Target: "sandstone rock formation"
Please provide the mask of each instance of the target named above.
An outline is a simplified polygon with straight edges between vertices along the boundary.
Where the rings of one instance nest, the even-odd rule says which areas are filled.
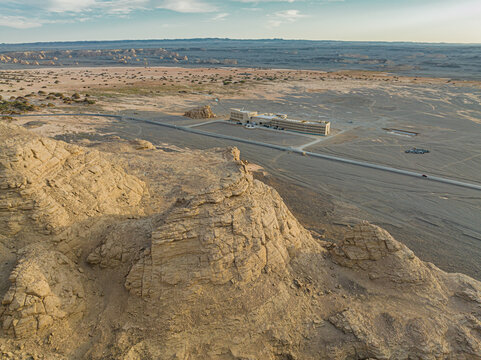
[[[85,359],[342,359],[479,359],[481,355],[481,283],[461,274],[447,274],[432,264],[423,262],[381,227],[365,222],[346,230],[344,237],[330,242],[316,240],[293,216],[275,190],[254,179],[240,159],[237,149],[200,151],[176,149],[171,151],[156,150],[140,141],[129,143],[119,139],[98,146],[108,152],[83,148],[36,136],[14,126],[0,125],[0,262],[5,273],[0,273],[0,356],[6,358]]]
[[[461,274],[449,274],[445,273],[432,264],[422,262],[405,246],[393,239],[387,231],[364,221],[349,231],[340,245],[331,251],[333,260],[347,268],[363,272],[357,283],[370,291],[370,301],[354,301],[347,307],[329,318],[329,322],[344,333],[354,337],[352,345],[359,356],[394,359],[409,359],[415,353],[417,357],[424,359],[453,358],[473,359],[480,356],[481,344],[480,300],[481,290],[480,283]],[[459,305],[464,302],[461,294],[466,292],[476,295],[470,299],[475,301],[468,306],[475,312],[460,311]],[[445,321],[449,318],[456,320]]]
[[[436,281],[427,267],[414,254],[410,249],[398,242],[385,230],[367,222],[362,222],[347,232],[341,246],[335,248],[332,253],[334,261],[343,266],[366,271],[371,279],[379,279],[383,278],[395,283],[428,284]]]
[[[140,150],[150,150],[155,149],[155,146],[151,143],[148,141],[141,139],[136,139],[132,141],[131,140],[131,145],[133,145],[135,149]]]
[[[71,261],[64,255],[55,251],[47,251],[40,245],[33,245],[22,250],[17,265],[10,275],[11,286],[3,298],[2,303],[3,330],[8,334],[12,334],[19,338],[35,335],[43,330],[48,328],[55,322],[80,313],[85,309],[84,292],[78,271],[76,271]]]
[[[254,181],[241,165],[237,172],[222,182],[220,188],[209,189],[188,198],[183,198],[169,213],[163,221],[163,224],[152,232],[152,241],[150,249],[132,269],[127,277],[126,286],[131,292],[146,297],[154,297],[161,292],[163,285],[195,284],[210,283],[214,284],[243,283],[254,281],[259,277],[262,271],[284,273],[290,261],[290,253],[295,253],[302,249],[316,248],[314,241],[306,230],[302,228],[292,216],[276,192],[259,181]],[[239,161],[234,153],[234,160]]]
[[[58,231],[65,227],[89,217],[107,214],[119,214],[135,212],[144,191],[143,182],[132,176],[126,174],[123,169],[110,163],[100,152],[39,137],[21,128],[0,124],[0,131],[0,224],[4,234],[13,235],[23,231],[33,230],[47,234]]]
[[[194,119],[206,119],[215,118],[216,116],[209,105],[208,105],[201,107],[190,110],[185,113],[184,116]]]

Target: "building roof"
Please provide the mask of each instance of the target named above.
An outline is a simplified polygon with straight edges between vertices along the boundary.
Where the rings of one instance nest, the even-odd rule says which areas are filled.
[[[254,118],[252,119],[262,119],[271,120],[275,119],[284,120],[276,115],[268,114],[260,114],[252,117]]]
[[[232,109],[229,110],[234,111],[247,114],[256,113],[255,111],[244,110],[232,108]]]
[[[231,111],[236,111],[241,113],[250,114],[254,113],[257,115],[252,116],[252,119],[273,120],[286,121],[296,123],[300,123],[310,125],[318,125],[320,124],[325,125],[331,123],[328,121],[312,121],[293,119],[288,118],[287,115],[283,114],[273,114],[269,113],[265,114],[258,114],[257,112],[253,111],[244,110],[236,109],[232,108]]]
[[[276,120],[280,120],[290,122],[297,123],[310,124],[308,125],[315,124],[326,124],[330,122],[326,121],[317,121],[319,122],[313,121],[300,120],[296,119],[284,118],[275,117]]]

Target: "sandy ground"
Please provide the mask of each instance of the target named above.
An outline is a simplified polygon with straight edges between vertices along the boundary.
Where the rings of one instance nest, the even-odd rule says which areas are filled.
[[[201,104],[211,104],[219,115],[226,116],[231,106],[243,107],[250,104],[260,111],[276,112],[283,105],[282,112],[303,117],[311,117],[313,113],[328,109],[334,103],[343,109],[352,108],[359,115],[356,104],[368,101],[367,107],[372,114],[376,101],[363,99],[364,94],[377,92],[392,96],[413,98],[413,88],[420,88],[415,98],[420,102],[437,97],[443,99],[465,87],[476,90],[481,88],[481,82],[453,81],[445,79],[402,77],[386,73],[359,71],[347,71],[327,73],[320,71],[302,71],[275,69],[268,70],[235,68],[116,67],[97,68],[59,68],[28,70],[10,70],[0,71],[0,96],[6,99],[27,95],[32,103],[52,106],[38,110],[42,112],[92,112],[99,111],[112,113],[127,112],[160,112],[180,116],[188,109]],[[89,131],[79,119],[68,120],[63,117],[57,125],[52,125],[46,134]],[[96,105],[66,104],[59,98],[51,97],[55,94],[69,97],[78,93],[83,100],[86,96],[95,101]],[[467,107],[457,109],[457,116],[476,122],[480,122],[478,113]],[[480,103],[481,99],[479,93],[466,93],[466,102]],[[302,104],[302,97],[311,96],[308,101],[312,106],[312,99],[318,98],[315,111]],[[333,133],[344,129],[338,121]],[[427,108],[436,116],[437,108]],[[388,112],[391,105],[386,104],[383,109]],[[329,119],[338,114],[328,112]],[[450,91],[438,90],[444,86]],[[97,128],[95,124],[90,124],[91,128]],[[97,124],[104,125],[105,119]]]
[[[107,129],[125,138],[136,138],[132,135],[141,126],[142,132],[141,137],[153,142],[169,142],[182,147],[203,149],[236,145],[241,151],[241,157],[261,166],[273,185],[280,191],[288,205],[305,226],[322,234],[327,229],[338,226],[345,227],[366,219],[387,228],[391,233],[415,251],[423,260],[432,262],[449,272],[461,272],[481,280],[481,269],[478,264],[481,253],[481,194],[477,191],[428,182],[418,179],[342,164],[320,159],[315,159],[250,145],[184,133],[147,124],[117,123]]]
[[[452,81],[444,79],[401,77],[385,73],[360,71],[346,71],[329,73],[318,71],[302,71],[275,69],[267,70],[236,68],[186,68],[164,67],[110,67],[108,68],[61,68],[26,70],[10,70],[0,71],[0,93],[4,98],[23,96],[41,91],[48,93],[62,93],[68,95],[75,93],[92,95],[105,110],[114,111],[125,109],[134,109],[182,113],[185,108],[194,103],[216,98],[231,99],[253,98],[273,101],[281,98],[285,95],[300,91],[311,93],[323,93],[327,91],[334,91],[340,93],[348,93],[358,88],[375,89],[383,86],[387,83],[398,85],[410,84],[417,85],[433,85],[448,84],[453,87],[466,85],[481,87],[481,82]]]
[[[53,116],[46,118],[34,118],[28,117],[20,118],[13,123],[20,125],[33,130],[37,133],[43,136],[54,137],[58,135],[67,134],[75,136],[77,134],[95,134],[98,128],[103,128],[107,127],[111,120],[104,117],[88,117],[74,116],[66,118],[58,116],[58,117]]]
[[[36,104],[51,102],[55,107],[43,108],[39,112],[104,112],[129,115],[188,126],[203,122],[180,117],[185,110],[208,103],[220,117],[226,116],[232,106],[267,112],[283,112],[294,118],[328,120],[332,122],[333,134],[306,149],[459,179],[481,184],[481,144],[478,137],[481,132],[481,85],[476,82],[454,82],[444,79],[413,78],[358,71],[331,73],[315,71],[265,70],[222,68],[189,69],[183,68],[77,68],[10,71],[0,71],[0,95],[6,98],[34,93],[29,99]],[[68,141],[99,140],[112,134],[127,138],[144,138],[159,146],[166,143],[193,148],[235,145],[241,149],[242,157],[263,168],[263,178],[277,188],[291,208],[307,227],[321,233],[367,219],[386,228],[425,260],[431,261],[449,271],[460,271],[480,280],[481,232],[481,195],[475,191],[439,184],[433,184],[376,171],[299,156],[239,143],[222,141],[139,123],[132,123],[99,118],[53,117],[16,120],[40,133]],[[247,130],[231,125],[213,123],[197,127],[203,130],[294,146],[310,143],[312,138],[258,130]],[[66,104],[60,100],[45,100],[48,94],[57,92],[70,96],[78,92],[83,99],[87,94],[96,104]],[[425,155],[406,154],[405,150],[412,147],[425,148],[432,152]],[[385,129],[400,129],[415,132],[415,136],[397,136]]]

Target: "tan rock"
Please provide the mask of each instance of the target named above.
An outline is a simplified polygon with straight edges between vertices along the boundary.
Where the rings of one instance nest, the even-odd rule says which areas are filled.
[[[251,177],[237,149],[198,151],[174,148],[170,151],[139,151],[125,142],[109,142],[98,146],[111,154],[78,147],[34,136],[22,129],[0,125],[0,212],[0,263],[6,271],[0,281],[2,293],[0,349],[7,358],[26,358],[31,354],[46,359],[254,359],[481,359],[481,283],[461,274],[447,274],[432,264],[423,262],[385,230],[366,222],[356,225],[334,243],[316,241],[291,214],[276,191]]]
[[[215,118],[216,116],[209,105],[204,106],[200,107],[187,111],[184,115],[184,116],[195,119],[206,119]]]
[[[46,250],[40,245],[34,245],[22,250],[20,259],[10,277],[11,285],[2,302],[3,306],[3,314],[0,318],[3,322],[3,327],[7,332],[11,330],[17,338],[35,335],[37,331],[48,327],[56,321],[64,318],[72,314],[82,312],[85,304],[78,300],[77,294],[83,295],[84,291],[79,276],[70,260],[60,253]]]
[[[156,149],[156,148],[151,142],[144,140],[140,139],[136,139],[132,141],[130,141],[130,144],[137,150],[149,150]]]
[[[284,273],[290,261],[288,248],[301,248],[321,251],[308,232],[301,227],[283,203],[277,192],[258,181],[254,181],[238,158],[238,152],[234,151],[231,156],[237,163],[237,171],[221,182],[219,189],[211,189],[188,198],[171,210],[163,225],[153,231],[150,250],[132,269],[126,281],[126,288],[140,296],[154,296],[160,292],[164,286],[190,285],[203,283],[224,284],[231,282],[242,283],[255,281],[262,271],[270,271]]]
[[[94,150],[90,151],[76,146],[40,137],[13,125],[0,124],[0,198],[0,234],[11,235],[31,230],[47,234],[57,232],[74,223],[99,214],[124,214],[135,213],[139,211],[136,207],[144,194],[144,185],[142,181],[125,173],[120,166],[111,164],[98,152]]]

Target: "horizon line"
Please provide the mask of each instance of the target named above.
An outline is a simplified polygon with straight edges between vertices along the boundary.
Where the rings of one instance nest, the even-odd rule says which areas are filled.
[[[281,38],[239,38],[217,37],[196,37],[194,38],[169,38],[127,39],[101,40],[76,40],[46,41],[28,42],[8,43],[2,42],[0,45],[24,45],[47,44],[87,43],[97,43],[120,42],[133,42],[137,41],[141,42],[150,41],[188,41],[217,40],[222,40],[229,41],[227,40],[240,41],[298,41],[321,42],[345,42],[368,43],[400,43],[440,45],[481,45],[481,43],[465,42],[467,43],[459,42],[447,42],[421,41],[399,40],[343,40],[321,39],[309,39],[295,38],[291,39]]]

